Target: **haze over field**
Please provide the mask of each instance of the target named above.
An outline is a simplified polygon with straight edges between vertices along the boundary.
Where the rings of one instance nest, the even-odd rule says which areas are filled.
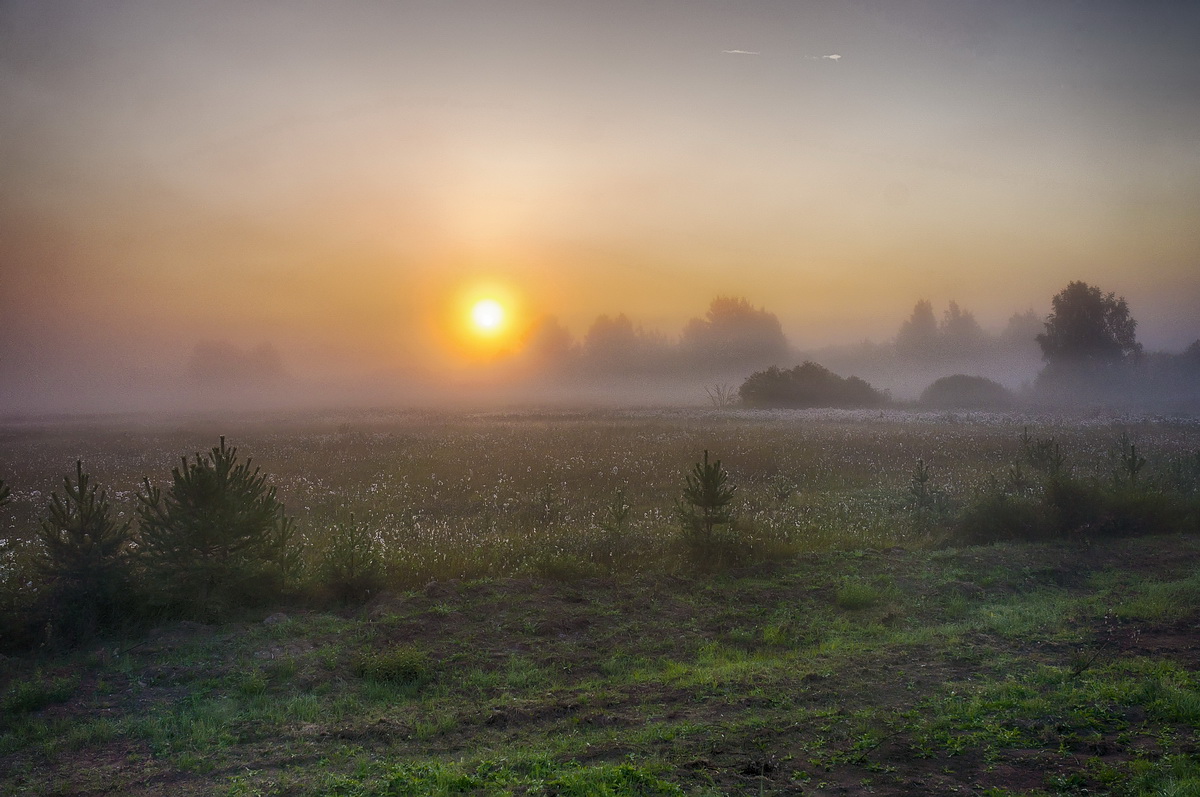
[[[1127,297],[1145,349],[1181,350],[1200,335],[1200,5],[1184,2],[916,0],[572,2],[210,3],[8,0],[0,5],[0,411],[139,407],[193,401],[206,375],[240,373],[283,388],[285,396],[399,398],[436,386],[478,385],[514,357],[537,370],[529,341],[582,340],[600,315],[619,316],[671,346],[716,296],[736,296],[777,316],[793,352],[893,338],[919,298],[942,312],[953,299],[995,333],[1017,312],[1049,313],[1051,296],[1075,279]]]

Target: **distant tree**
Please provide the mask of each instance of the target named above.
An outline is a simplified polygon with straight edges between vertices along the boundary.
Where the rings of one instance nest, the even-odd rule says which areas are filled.
[[[1141,353],[1142,347],[1136,340],[1135,332],[1137,323],[1132,317],[1125,299],[1116,297],[1112,292],[1105,294],[1099,288],[1080,281],[1072,282],[1052,298],[1052,311],[1045,321],[1045,331],[1036,337],[1045,359],[1050,366],[1085,367],[1115,364],[1134,359]]]
[[[38,567],[48,583],[49,612],[56,630],[72,639],[89,636],[114,617],[115,609],[125,592],[129,574],[130,522],[120,522],[114,518],[105,492],[99,492],[77,460],[75,479],[65,478],[63,494],[52,493],[47,520],[42,522],[38,535],[44,548]]]
[[[863,407],[885,406],[889,400],[887,394],[877,390],[863,380],[853,376],[844,378],[814,362],[806,362],[789,370],[782,370],[774,366],[751,375],[739,388],[739,395],[744,406],[755,408]]]
[[[582,350],[585,361],[593,368],[610,373],[631,372],[650,370],[658,366],[667,350],[666,341],[659,336],[635,326],[625,314],[620,314],[615,317],[601,315],[593,323],[584,337]]]
[[[692,360],[722,366],[778,362],[787,356],[788,344],[777,316],[761,308],[755,308],[742,298],[719,297],[713,300],[704,319],[691,319],[683,330],[680,344],[682,351]]]
[[[1044,325],[1042,320],[1035,310],[1029,309],[1023,312],[1014,313],[1008,320],[1004,329],[1000,334],[1002,344],[1011,348],[1018,348],[1024,346],[1033,347],[1037,342],[1037,336],[1044,331]]]
[[[979,376],[958,374],[938,379],[922,393],[921,403],[927,406],[945,409],[1000,409],[1011,406],[1014,400],[1011,392],[1002,385],[992,380]]]
[[[955,356],[968,356],[976,354],[987,345],[988,337],[971,312],[960,308],[956,301],[950,301],[948,308],[938,329],[941,347],[945,354]]]
[[[939,335],[938,323],[934,315],[931,302],[922,298],[917,302],[909,319],[901,325],[896,338],[896,351],[903,356],[917,358],[932,356],[937,350]]]
[[[523,349],[525,358],[539,367],[554,368],[564,365],[575,358],[578,352],[577,347],[568,330],[554,316],[546,316],[539,321],[530,334]]]

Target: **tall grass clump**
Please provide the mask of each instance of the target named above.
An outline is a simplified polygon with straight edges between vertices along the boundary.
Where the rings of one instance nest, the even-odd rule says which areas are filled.
[[[83,469],[81,461],[77,461],[74,480],[65,477],[63,494],[52,493],[47,519],[42,522],[38,535],[43,547],[36,564],[44,580],[45,610],[55,634],[71,640],[89,637],[118,617],[120,603],[127,600],[131,574],[129,552],[132,536],[130,522],[117,522],[113,516],[106,492],[98,490]]]
[[[238,462],[237,449],[228,447],[221,436],[220,445],[172,470],[172,483],[165,492],[144,480],[145,493],[139,495],[140,555],[144,567],[145,585],[152,602],[171,612],[204,619],[216,619],[236,607],[257,604],[279,597],[295,578],[300,560],[300,544],[294,525],[258,467],[252,470],[250,461]]]
[[[384,587],[384,572],[378,542],[374,534],[351,513],[348,522],[336,522],[330,529],[328,538],[319,567],[322,586],[334,600],[345,603],[364,601]]]
[[[1108,477],[1077,475],[1070,466],[1055,439],[1032,439],[1026,430],[1022,437],[1022,458],[1011,466],[1004,481],[996,480],[961,512],[956,522],[958,540],[970,543],[1047,539],[1069,539],[1130,536],[1178,532],[1195,524],[1195,502],[1166,483],[1155,484],[1143,475],[1147,460],[1127,437],[1122,435]],[[1032,475],[1026,476],[1027,465]]]

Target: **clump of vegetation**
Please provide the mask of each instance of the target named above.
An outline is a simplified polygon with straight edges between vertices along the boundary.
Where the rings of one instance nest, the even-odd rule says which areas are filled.
[[[1010,467],[1005,483],[993,482],[992,487],[967,506],[957,520],[959,539],[971,543],[1081,537],[1126,536],[1167,533],[1185,529],[1197,510],[1187,494],[1172,487],[1170,478],[1154,487],[1141,478],[1147,461],[1125,434],[1119,442],[1111,479],[1081,477],[1072,473],[1058,443],[1053,438],[1032,439],[1026,430],[1022,436],[1022,459]],[[1033,475],[1026,475],[1022,464],[1028,464]]]
[[[399,646],[385,650],[364,652],[357,655],[352,662],[352,671],[357,677],[374,682],[419,688],[433,681],[435,675],[433,666],[426,651],[414,646]]]
[[[216,619],[237,606],[254,605],[279,596],[297,571],[301,551],[293,524],[266,478],[249,460],[239,463],[236,448],[229,448],[221,436],[220,445],[172,470],[173,482],[165,493],[145,479],[145,492],[139,495],[140,553],[151,598],[169,609],[203,619]]]
[[[728,473],[723,468],[720,460],[709,462],[709,452],[705,449],[703,462],[696,463],[691,473],[686,475],[686,485],[677,509],[682,528],[682,539],[694,563],[704,569],[712,569],[736,561],[739,557],[738,543],[731,532],[734,517],[731,505],[737,488],[728,483]]]
[[[320,564],[322,584],[335,600],[345,603],[364,601],[384,586],[384,573],[377,539],[366,526],[356,521],[354,513],[350,513],[348,522],[336,522],[331,526],[326,547]]]
[[[958,374],[938,379],[923,391],[920,400],[921,405],[942,409],[975,409],[994,410],[1010,408],[1014,403],[1014,398],[1011,392],[1002,385],[986,377]]]
[[[56,632],[69,639],[87,638],[116,617],[118,604],[127,596],[130,572],[129,548],[132,538],[130,523],[116,521],[105,491],[99,492],[83,469],[81,461],[77,461],[75,479],[65,478],[63,495],[52,493],[48,519],[43,522],[38,536],[44,548],[37,564],[47,586],[47,613]]]
[[[835,596],[835,603],[841,608],[851,610],[859,610],[872,607],[879,603],[881,596],[878,590],[872,585],[859,580],[846,580],[838,589]]]
[[[855,376],[845,378],[814,362],[808,361],[789,370],[782,370],[774,366],[751,375],[738,390],[742,405],[753,408],[871,407],[885,406],[891,402],[886,392],[877,390],[865,381]]]

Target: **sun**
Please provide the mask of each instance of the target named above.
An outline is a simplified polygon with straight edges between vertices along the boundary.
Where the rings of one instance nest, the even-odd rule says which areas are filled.
[[[505,309],[496,299],[486,298],[478,301],[471,307],[471,321],[477,331],[486,334],[492,334],[497,332],[503,327],[505,319]]]

